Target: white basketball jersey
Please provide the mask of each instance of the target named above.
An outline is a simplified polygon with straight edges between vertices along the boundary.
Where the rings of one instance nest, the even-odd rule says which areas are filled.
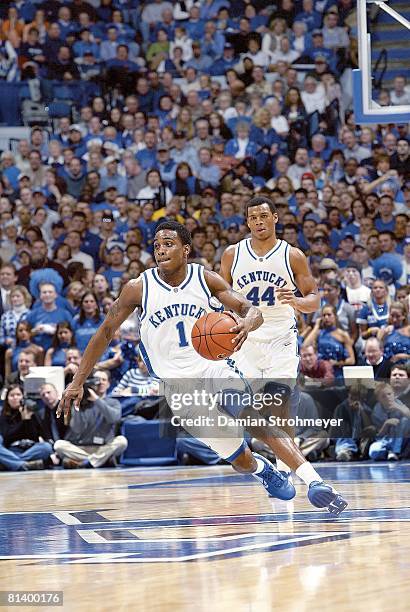
[[[252,304],[260,309],[264,318],[263,325],[249,334],[249,338],[268,340],[274,336],[284,335],[290,329],[295,328],[295,311],[291,306],[282,304],[276,299],[275,289],[282,288],[288,288],[295,292],[296,288],[290,264],[290,245],[286,242],[279,239],[273,248],[263,257],[259,256],[253,251],[250,237],[239,242],[236,246],[231,272],[233,283],[233,289],[245,296]]]
[[[158,268],[152,268],[146,271],[141,275],[143,280],[142,311],[140,318],[141,326],[140,332],[141,340],[139,347],[143,358],[148,368],[152,374],[160,378],[193,378],[209,367],[210,362],[199,355],[192,346],[191,337],[192,328],[198,319],[207,312],[218,310],[209,303],[212,297],[204,277],[204,267],[198,264],[190,263],[187,268],[187,275],[183,282],[177,287],[170,286],[159,277]]]

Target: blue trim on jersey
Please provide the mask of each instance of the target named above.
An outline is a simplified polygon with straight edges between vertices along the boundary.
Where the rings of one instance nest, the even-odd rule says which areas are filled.
[[[258,259],[255,255],[251,249],[250,244],[250,239],[249,239],[247,240],[246,241],[246,246],[248,251],[252,258],[256,260]]]
[[[204,275],[204,268],[202,265],[198,265],[198,278],[199,282],[203,289],[206,295],[208,300],[208,304],[211,309],[216,312],[220,312],[223,308],[222,306],[220,307],[214,307],[210,302],[211,298],[213,297],[206,283],[206,281]]]
[[[146,274],[146,272],[143,272],[141,276],[142,276],[143,288],[143,293],[142,308],[140,317],[140,321],[142,321],[145,317],[147,313],[146,311],[147,307],[148,297],[148,280]]]
[[[236,248],[236,254],[231,270],[231,276],[233,280],[233,275],[239,259],[240,248],[241,242],[238,242]]]
[[[285,249],[285,265],[295,290],[297,289],[297,287],[294,281],[294,277],[290,264],[290,247],[289,243],[287,243]]]
[[[156,271],[156,268],[152,268],[152,275],[155,281],[163,288],[170,292],[171,292],[171,287],[162,282],[158,275]]]
[[[188,277],[184,284],[179,287],[177,287],[181,290],[185,288],[188,285],[192,278],[193,274],[193,268],[192,264],[188,264],[189,268]]]
[[[243,440],[240,447],[231,455],[230,456],[225,458],[226,461],[230,462],[234,461],[237,457],[245,451],[247,447],[246,441],[244,440]]]
[[[282,240],[280,239],[279,238],[278,243],[268,254],[264,256],[264,259],[268,259],[280,248],[282,244]]]
[[[148,354],[142,341],[140,340],[138,347],[140,351],[143,360],[145,364],[150,375],[158,379],[160,378],[157,375],[154,371],[151,364]]]

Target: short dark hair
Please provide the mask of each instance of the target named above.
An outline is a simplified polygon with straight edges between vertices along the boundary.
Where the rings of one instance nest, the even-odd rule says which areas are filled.
[[[192,248],[192,238],[190,233],[185,226],[175,221],[166,221],[159,224],[155,232],[155,236],[159,231],[166,230],[175,231],[184,246],[188,245]]]
[[[268,205],[270,210],[273,214],[277,212],[276,206],[272,200],[265,196],[256,196],[252,198],[245,204],[245,215],[247,218],[249,208],[266,204]]]

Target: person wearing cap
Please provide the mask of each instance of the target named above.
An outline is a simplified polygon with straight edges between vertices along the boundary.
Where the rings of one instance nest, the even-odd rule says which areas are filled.
[[[190,167],[193,173],[196,174],[198,169],[199,163],[198,157],[197,153],[195,149],[192,145],[187,143],[186,133],[182,131],[176,131],[174,137],[174,141],[170,156],[176,164],[183,162],[187,163]]]
[[[342,268],[346,268],[346,263],[352,259],[353,251],[355,243],[355,239],[352,233],[345,233],[342,237],[340,241],[336,255],[337,262],[339,267]]]
[[[166,143],[162,142],[157,145],[157,163],[156,165],[161,175],[161,179],[168,184],[175,179],[175,176],[177,165],[174,160],[171,159],[170,154],[170,148]]]
[[[106,279],[109,284],[110,290],[116,293],[119,291],[121,284],[121,278],[127,268],[124,262],[125,252],[125,245],[120,242],[109,241],[105,250],[105,259],[106,263],[103,268],[99,271]]]
[[[354,245],[353,252],[351,257],[354,262],[361,266],[361,271],[363,282],[366,286],[370,286],[371,279],[374,279],[374,273],[373,268],[370,264],[369,259],[369,254],[364,243],[359,242]]]
[[[224,76],[226,73],[226,71],[234,67],[237,62],[237,58],[235,57],[235,53],[234,46],[229,42],[225,42],[222,56],[214,61],[209,71],[212,76]]]
[[[108,189],[108,187],[116,187],[117,193],[125,195],[127,192],[127,181],[126,177],[122,175],[118,172],[118,168],[119,160],[115,155],[111,155],[106,157],[104,161],[104,168],[101,172],[101,187],[104,191]]]

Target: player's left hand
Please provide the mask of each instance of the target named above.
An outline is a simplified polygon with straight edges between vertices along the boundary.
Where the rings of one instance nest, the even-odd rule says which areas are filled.
[[[283,289],[277,288],[279,289],[275,289],[275,295],[276,299],[278,299],[281,304],[287,304],[293,307],[293,308],[297,309],[297,305],[298,299],[292,290],[284,288]]]
[[[237,352],[241,348],[247,337],[251,327],[251,323],[245,318],[239,318],[236,314],[228,313],[235,319],[236,323],[230,330],[230,332],[238,334],[233,338],[232,342],[234,345],[234,352]]]

